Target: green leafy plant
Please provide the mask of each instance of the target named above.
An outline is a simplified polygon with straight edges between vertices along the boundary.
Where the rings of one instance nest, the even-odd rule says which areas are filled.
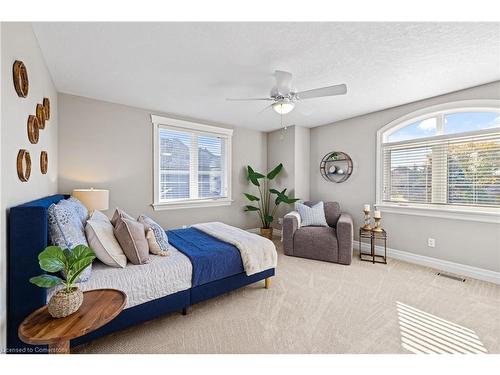
[[[337,152],[333,152],[329,155],[328,160],[336,160],[340,157],[339,156]]]
[[[77,245],[73,250],[65,249],[64,250],[57,246],[51,246],[47,247],[38,255],[39,265],[42,270],[50,273],[54,273],[63,271],[66,276],[66,280],[54,275],[47,274],[43,274],[29,279],[30,282],[42,288],[50,288],[60,284],[64,286],[63,290],[69,293],[73,290],[75,282],[80,275],[93,261],[96,257],[94,253],[89,247],[82,245]]]
[[[245,197],[250,201],[257,205],[245,205],[245,211],[257,212],[262,224],[262,228],[266,229],[269,228],[274,219],[274,215],[278,206],[282,203],[291,204],[299,200],[296,198],[291,198],[286,195],[286,189],[279,191],[275,189],[269,188],[269,182],[275,178],[283,170],[283,166],[281,163],[265,175],[255,171],[252,167],[248,166],[247,169],[247,178],[252,184],[258,188],[259,193],[259,197],[248,193],[244,193]],[[275,204],[271,208],[271,200]],[[273,200],[271,199],[272,195],[276,196]]]

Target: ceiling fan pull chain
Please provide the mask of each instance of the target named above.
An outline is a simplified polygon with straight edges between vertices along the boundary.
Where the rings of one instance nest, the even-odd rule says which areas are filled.
[[[286,123],[284,127],[283,124],[283,114],[280,114],[281,124],[281,128],[283,128],[285,132],[287,130],[287,126]]]

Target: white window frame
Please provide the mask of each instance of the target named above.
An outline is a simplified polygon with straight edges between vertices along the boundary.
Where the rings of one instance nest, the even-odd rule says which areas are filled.
[[[376,201],[375,206],[383,212],[411,215],[437,217],[442,218],[495,223],[500,223],[500,209],[489,207],[451,206],[437,206],[433,204],[403,203],[387,202],[383,202],[383,149],[382,145],[387,139],[390,134],[402,128],[415,122],[421,121],[431,117],[438,117],[438,122],[437,127],[443,126],[442,120],[446,114],[462,112],[496,112],[500,111],[500,100],[490,99],[482,100],[467,100],[451,102],[437,105],[418,110],[405,115],[389,123],[377,131],[376,142]],[[418,138],[413,141],[425,141],[425,138]],[[458,133],[450,135],[450,138],[458,136]]]
[[[190,121],[175,119],[157,115],[151,115],[151,120],[153,127],[153,201],[152,205],[155,210],[162,210],[226,206],[231,205],[232,201],[231,187],[232,181],[232,168],[231,164],[232,156],[232,139],[233,129],[226,128]],[[159,136],[160,129],[165,129],[183,131],[183,130],[202,135],[213,136],[224,138],[225,142],[224,156],[225,167],[223,171],[224,177],[226,181],[227,190],[226,197],[220,198],[188,199],[165,201],[160,201],[160,172],[159,167],[160,163]]]

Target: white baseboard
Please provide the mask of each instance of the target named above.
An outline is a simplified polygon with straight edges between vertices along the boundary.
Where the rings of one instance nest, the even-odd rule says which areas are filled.
[[[500,285],[500,272],[480,268],[435,258],[390,248],[387,248],[387,257],[396,259],[410,263],[416,264],[459,275],[493,283]],[[364,252],[370,252],[370,245],[363,241],[361,247]],[[384,248],[380,246],[376,246],[375,251],[377,255],[383,255]],[[281,237],[281,230],[273,229],[273,237]],[[253,233],[259,233],[259,228],[250,228],[246,230]],[[358,245],[357,241],[354,241],[354,250],[358,251]]]
[[[387,248],[387,256],[396,259],[436,269],[442,271],[493,283],[500,285],[500,272],[493,271],[476,267],[439,259],[399,250]],[[384,250],[382,246],[376,246],[375,251],[376,255],[383,255]],[[361,249],[365,252],[370,252],[370,245],[367,243],[362,243]],[[358,244],[355,242],[354,250],[358,250]]]

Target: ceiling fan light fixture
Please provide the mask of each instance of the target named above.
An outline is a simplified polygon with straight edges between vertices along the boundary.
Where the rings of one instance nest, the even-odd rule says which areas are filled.
[[[295,103],[291,102],[277,102],[273,104],[272,105],[273,109],[279,114],[284,115],[282,114],[287,114],[293,110],[295,106]]]

